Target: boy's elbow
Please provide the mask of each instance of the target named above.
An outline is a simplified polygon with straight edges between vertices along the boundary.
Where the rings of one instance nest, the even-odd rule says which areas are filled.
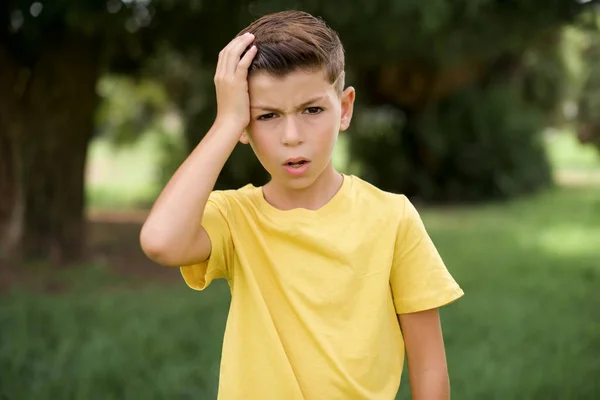
[[[142,228],[139,235],[140,246],[143,253],[151,260],[161,265],[168,267],[179,267],[203,262],[207,260],[211,251],[211,242],[203,228],[194,233],[184,232],[172,232],[163,228],[164,225],[154,225],[145,223]]]
[[[142,252],[151,260],[163,266],[173,266],[173,262],[171,252],[171,246],[163,237],[155,232],[148,226],[144,225],[140,232],[139,239]]]

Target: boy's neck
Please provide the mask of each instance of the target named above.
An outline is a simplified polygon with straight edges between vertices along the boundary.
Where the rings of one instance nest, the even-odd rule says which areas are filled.
[[[302,208],[312,210],[316,210],[324,206],[332,199],[342,186],[344,177],[330,165],[323,172],[315,181],[312,185],[304,189],[299,190],[287,188],[272,180],[263,187],[262,193],[266,201],[276,208],[283,210],[289,210],[297,208]]]

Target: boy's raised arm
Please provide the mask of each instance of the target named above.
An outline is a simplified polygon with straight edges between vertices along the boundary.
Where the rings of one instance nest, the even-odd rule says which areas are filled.
[[[211,251],[211,242],[206,232],[200,223],[209,196],[213,189],[220,172],[250,120],[250,112],[247,77],[249,67],[256,53],[255,45],[239,59],[255,37],[249,34],[235,37],[220,53],[214,79],[215,84],[218,110],[214,124],[206,135],[173,175],[157,199],[141,230],[140,243],[143,251],[149,258],[158,263],[169,266],[189,265],[202,262],[209,258]]]

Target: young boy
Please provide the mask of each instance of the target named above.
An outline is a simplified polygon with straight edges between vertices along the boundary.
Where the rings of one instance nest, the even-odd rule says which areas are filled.
[[[214,79],[219,110],[214,125],[173,176],[157,200],[140,234],[142,250],[153,260],[167,266],[180,266],[184,280],[192,289],[203,290],[217,277],[229,281],[232,297],[224,339],[218,397],[225,400],[366,399],[393,399],[398,391],[406,348],[413,399],[449,399],[449,385],[443,340],[437,308],[460,298],[464,293],[450,275],[432,243],[415,208],[405,196],[384,192],[355,176],[338,173],[332,165],[332,153],[339,133],[350,126],[356,90],[344,86],[344,51],[337,34],[322,21],[304,12],[287,11],[264,16],[250,25],[221,51]],[[272,179],[262,187],[247,185],[237,190],[215,191],[214,186],[218,175],[237,142],[249,144]]]

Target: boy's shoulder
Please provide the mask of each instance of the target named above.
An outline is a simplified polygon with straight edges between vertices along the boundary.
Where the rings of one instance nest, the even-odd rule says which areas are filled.
[[[391,192],[380,188],[374,184],[360,177],[351,175],[353,189],[352,191],[357,200],[363,202],[370,203],[374,206],[391,207],[392,209],[403,208],[408,199],[404,194]]]
[[[396,193],[385,190],[368,181],[365,179],[355,175],[349,175],[349,178],[352,180],[352,184],[355,185],[357,191],[369,195],[374,196],[383,200],[397,200],[404,197],[404,195],[400,193]]]

